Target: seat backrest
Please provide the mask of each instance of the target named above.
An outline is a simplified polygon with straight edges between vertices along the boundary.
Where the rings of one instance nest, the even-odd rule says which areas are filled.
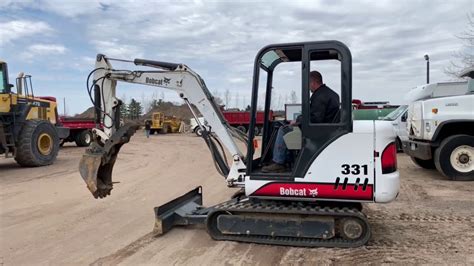
[[[341,108],[339,108],[336,113],[331,123],[338,123],[340,122],[340,118]]]
[[[300,129],[298,126],[294,126],[292,131],[284,135],[283,138],[286,145],[289,150],[300,150],[302,146],[302,134]]]

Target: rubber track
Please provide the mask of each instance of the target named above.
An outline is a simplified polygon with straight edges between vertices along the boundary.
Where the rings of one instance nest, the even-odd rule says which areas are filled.
[[[358,247],[366,244],[371,235],[368,221],[365,215],[356,209],[349,208],[325,207],[302,203],[277,201],[257,203],[253,203],[249,200],[241,201],[228,201],[213,207],[213,212],[209,214],[207,224],[208,233],[216,240],[225,240],[263,244],[291,246],[312,247],[336,247],[345,248]],[[347,240],[337,236],[333,238],[329,239],[294,237],[289,237],[258,235],[222,235],[216,226],[216,221],[219,214],[228,214],[230,213],[237,215],[241,213],[286,214],[324,216],[329,216],[337,218],[335,219],[350,217],[358,219],[361,221],[365,228],[363,235],[359,238],[355,240]]]

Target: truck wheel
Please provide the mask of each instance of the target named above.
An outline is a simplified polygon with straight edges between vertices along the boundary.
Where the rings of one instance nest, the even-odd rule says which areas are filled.
[[[254,132],[255,136],[258,136],[260,133],[260,128],[256,126],[254,129],[255,134]]]
[[[400,138],[397,137],[396,140],[397,153],[402,153],[403,151],[403,146],[401,141]]]
[[[474,137],[467,135],[454,135],[443,140],[438,148],[436,149],[434,159],[436,167],[440,173],[456,181],[474,181]]]
[[[202,136],[202,129],[198,126],[194,128],[194,132],[197,136],[201,137],[199,136]]]
[[[150,129],[149,133],[150,135],[154,135],[155,134],[155,130]]]
[[[244,133],[247,133],[247,129],[243,126],[239,126],[236,128]]]
[[[425,169],[435,169],[434,159],[424,160],[420,159],[415,157],[411,157],[412,161],[418,166]]]
[[[84,130],[77,134],[76,133],[75,142],[78,147],[85,147],[89,146],[92,141],[92,135],[90,131],[88,130]]]
[[[55,161],[59,150],[59,138],[55,128],[49,121],[41,120],[27,120],[23,126],[20,133],[19,139],[16,145],[17,150],[15,158],[16,162],[22,166],[26,166],[31,167],[49,165]]]

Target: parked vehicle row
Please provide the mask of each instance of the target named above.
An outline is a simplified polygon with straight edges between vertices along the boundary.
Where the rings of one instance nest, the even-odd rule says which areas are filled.
[[[246,111],[222,111],[223,115],[228,124],[238,129],[244,133],[247,133],[249,128],[250,122],[250,112]],[[257,112],[255,123],[256,123],[255,130],[255,135],[261,135],[265,115],[264,112]],[[190,120],[190,130],[196,134],[196,135],[201,136],[202,134],[201,130],[197,121],[193,117]],[[210,128],[207,122],[203,117],[199,117],[199,123],[204,126],[209,130]],[[269,111],[269,121],[273,121],[273,111]]]
[[[92,140],[92,134],[91,130],[96,127],[94,119],[90,118],[61,117],[60,118],[60,122],[62,126],[69,129],[69,135],[65,138],[61,139],[61,146],[68,142],[74,142],[79,147],[85,147],[89,146]]]

